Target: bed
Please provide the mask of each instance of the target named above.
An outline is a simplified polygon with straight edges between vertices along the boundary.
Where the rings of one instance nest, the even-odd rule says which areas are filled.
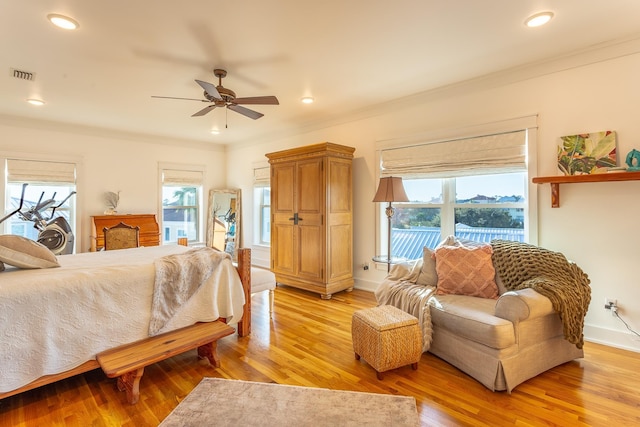
[[[192,249],[183,246],[170,245],[58,256],[59,268],[35,269],[19,269],[11,267],[0,273],[0,334],[2,338],[0,349],[0,399],[99,367],[95,355],[106,350],[148,338],[150,334],[155,276],[154,260],[170,255],[182,254]],[[211,322],[222,318],[228,325],[237,325],[238,334],[242,336],[250,333],[250,249],[244,249],[239,252],[237,268],[227,256],[185,303],[175,310],[158,329],[157,333],[178,329],[199,322]]]

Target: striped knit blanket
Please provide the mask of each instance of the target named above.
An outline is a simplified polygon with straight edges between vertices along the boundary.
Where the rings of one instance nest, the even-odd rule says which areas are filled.
[[[563,332],[566,339],[578,348],[582,348],[584,340],[583,333],[584,319],[586,315],[591,298],[590,281],[587,275],[574,263],[567,260],[563,254],[524,243],[501,240],[495,240],[491,242],[493,250],[492,260],[495,268],[507,289],[512,290],[531,288],[550,299],[554,309],[560,316],[563,323]]]

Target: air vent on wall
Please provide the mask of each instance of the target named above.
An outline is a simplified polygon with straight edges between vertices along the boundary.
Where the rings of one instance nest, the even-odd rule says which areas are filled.
[[[35,73],[17,69],[11,68],[11,75],[15,78],[30,81],[34,81],[35,79]]]

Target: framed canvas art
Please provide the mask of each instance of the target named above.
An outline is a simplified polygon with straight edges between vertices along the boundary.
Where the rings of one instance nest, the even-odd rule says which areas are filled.
[[[616,149],[616,131],[603,131],[592,133],[563,136],[558,147],[558,167],[564,175],[577,175],[601,173],[606,173],[608,169],[617,166]]]

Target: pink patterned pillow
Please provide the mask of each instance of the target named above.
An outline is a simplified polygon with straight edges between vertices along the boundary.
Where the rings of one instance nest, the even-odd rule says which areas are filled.
[[[495,270],[491,260],[492,250],[490,245],[476,247],[458,247],[444,246],[436,249],[435,254],[438,281],[436,295],[454,294],[496,299],[498,298],[498,290],[495,280]]]

